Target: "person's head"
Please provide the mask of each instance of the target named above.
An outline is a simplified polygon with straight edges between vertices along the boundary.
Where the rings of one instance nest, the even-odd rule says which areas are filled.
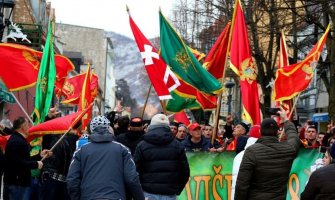
[[[112,127],[110,125],[110,121],[104,116],[103,116],[99,115],[101,116],[97,116],[91,120],[90,125],[90,130],[92,134],[114,134]]]
[[[277,123],[274,119],[270,118],[267,118],[263,120],[261,124],[261,128],[260,133],[261,131],[261,136],[277,136],[279,128],[278,124]]]
[[[135,117],[131,118],[129,125],[129,129],[130,131],[141,132],[144,130],[143,123],[143,121],[141,117]]]
[[[196,139],[200,139],[202,134],[201,131],[201,127],[198,123],[194,122],[196,123],[192,123],[189,128],[189,133],[192,138]]]
[[[320,132],[317,137],[317,140],[321,146],[322,144],[323,146],[322,141],[323,143],[323,137],[324,139],[325,133],[324,132]]]
[[[167,116],[163,114],[157,114],[153,116],[151,120],[150,125],[148,127],[148,131],[149,131],[154,128],[157,127],[165,127],[170,128],[169,125],[170,125],[169,120]]]
[[[316,141],[317,137],[317,130],[315,125],[309,125],[306,130],[305,136],[307,140],[312,141]]]
[[[241,122],[235,126],[233,130],[233,136],[236,138],[242,135],[246,135],[249,131],[249,126],[243,122]]]
[[[335,160],[335,145],[330,145],[332,146],[328,147],[323,158],[323,161],[325,166],[329,165],[332,161],[334,158]]]
[[[178,127],[178,131],[175,137],[180,140],[186,139],[185,138],[187,134],[187,130],[188,131],[186,126],[184,124],[180,124]]]
[[[179,124],[176,122],[171,122],[170,125],[170,129],[173,135],[176,135],[177,133]]]
[[[213,127],[211,125],[207,124],[206,123],[205,128],[202,134],[207,138],[211,138],[213,133]]]
[[[127,115],[123,116],[120,116],[117,120],[117,126],[119,130],[127,130],[130,122],[129,116]]]
[[[28,120],[27,122],[26,118],[23,117],[19,117],[13,121],[13,129],[22,134],[27,135],[28,135],[29,127]]]
[[[328,139],[328,143],[330,147],[331,146],[335,143],[335,138],[333,137],[332,137]]]

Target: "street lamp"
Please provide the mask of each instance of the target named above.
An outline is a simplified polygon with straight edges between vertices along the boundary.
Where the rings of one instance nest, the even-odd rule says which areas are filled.
[[[5,28],[10,24],[10,20],[15,4],[14,0],[0,0],[0,41],[1,43],[1,39],[2,40]],[[8,9],[8,12],[5,12],[5,9]],[[6,17],[5,15],[6,13]]]
[[[228,112],[230,115],[231,111],[231,107],[232,95],[232,91],[233,93],[232,88],[234,87],[235,83],[231,81],[227,81],[229,82],[225,82],[224,86],[225,84],[225,86],[228,90],[227,100],[228,108]]]

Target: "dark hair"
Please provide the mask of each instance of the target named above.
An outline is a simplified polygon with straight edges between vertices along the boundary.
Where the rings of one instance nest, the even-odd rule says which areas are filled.
[[[129,117],[127,114],[126,116],[122,116],[118,118],[117,122],[119,129],[124,130],[128,128],[130,121]]]
[[[23,117],[20,117],[16,118],[13,122],[13,129],[16,130],[20,128],[21,128],[22,124],[24,124],[26,121],[27,120]]]

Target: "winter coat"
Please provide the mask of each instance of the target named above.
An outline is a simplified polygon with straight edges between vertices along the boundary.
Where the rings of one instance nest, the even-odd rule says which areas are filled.
[[[144,135],[144,131],[129,131],[125,133],[122,133],[115,138],[116,141],[124,145],[130,149],[132,155],[134,155],[137,144],[141,141],[141,137]]]
[[[335,194],[334,190],[335,180],[334,175],[335,177],[335,164],[333,161],[330,165],[320,168],[313,172],[306,186],[304,191],[301,194],[301,200],[334,200],[335,198]]]
[[[38,163],[30,157],[30,152],[31,148],[29,144],[23,136],[19,133],[14,131],[8,141],[6,146],[5,155],[5,160],[4,181],[5,185],[13,185],[22,186],[26,187],[31,185],[31,169],[35,169],[38,168]]]
[[[236,185],[235,196],[235,200],[242,200],[246,199],[251,200],[269,199],[274,200],[282,200],[286,199],[287,188],[287,184],[289,177],[289,175],[293,161],[297,155],[300,144],[300,141],[297,132],[293,123],[288,121],[284,123],[284,128],[288,138],[286,142],[278,142],[278,138],[274,136],[263,136],[253,145],[246,149],[239,170]]]
[[[84,145],[75,152],[69,170],[67,178],[67,183],[68,191],[72,200],[103,199],[125,199],[125,193],[127,187],[127,191],[131,193],[134,199],[144,200],[144,196],[132,157],[128,149],[120,143],[114,141],[114,139],[112,135],[108,133],[101,133],[101,129],[100,131],[98,127],[90,137],[90,142]]]
[[[150,125],[148,131],[143,137],[143,140],[138,145],[135,152],[134,160],[136,164],[143,190],[148,193],[164,195],[179,195],[182,191],[189,178],[190,173],[189,166],[183,145],[173,137],[169,126]]]
[[[209,148],[211,148],[214,146],[209,142],[211,141],[203,136],[201,136],[201,141],[198,143],[193,143],[191,140],[191,136],[187,136],[182,143],[186,151],[192,151],[196,152],[201,151],[209,151]]]

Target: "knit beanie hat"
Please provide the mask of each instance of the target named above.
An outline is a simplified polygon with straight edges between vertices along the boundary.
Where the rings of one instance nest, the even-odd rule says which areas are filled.
[[[94,132],[95,129],[99,127],[108,129],[108,128],[110,125],[110,121],[104,116],[98,116],[94,118],[93,118],[90,123],[90,128],[91,132]]]
[[[153,116],[151,120],[150,126],[153,125],[164,125],[169,126],[169,120],[167,116],[163,114],[157,114]]]

